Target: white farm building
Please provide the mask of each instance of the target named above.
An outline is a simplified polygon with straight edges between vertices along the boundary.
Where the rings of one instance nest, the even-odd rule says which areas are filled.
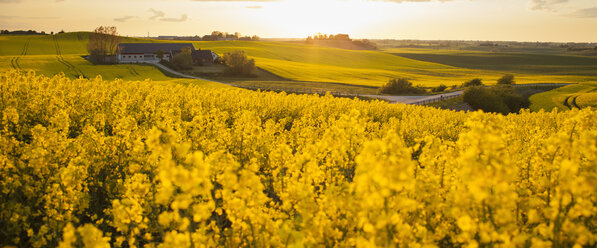
[[[169,61],[178,53],[180,53],[183,48],[187,47],[191,48],[193,59],[195,63],[210,64],[214,62],[219,56],[209,50],[196,50],[192,43],[119,43],[117,50],[118,63],[134,63],[157,62],[161,61],[157,56],[157,52],[160,50],[164,52],[163,60]]]

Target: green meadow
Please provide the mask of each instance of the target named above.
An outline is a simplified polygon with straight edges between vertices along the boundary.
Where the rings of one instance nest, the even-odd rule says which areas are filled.
[[[390,78],[397,77],[409,78],[414,84],[430,87],[441,85],[459,85],[473,78],[483,78],[487,84],[494,84],[498,78],[507,73],[515,74],[519,83],[564,83],[588,81],[596,81],[597,76],[592,70],[591,59],[587,68],[582,68],[581,74],[571,73],[556,73],[544,74],[543,71],[550,71],[550,67],[539,63],[531,64],[528,69],[512,70],[519,67],[515,65],[508,68],[503,68],[498,65],[477,68],[473,66],[459,65],[405,56],[397,55],[395,50],[368,51],[340,49],[288,42],[261,42],[224,41],[220,42],[195,42],[195,47],[215,50],[218,54],[234,50],[245,50],[247,54],[255,59],[258,66],[282,77],[296,81],[327,82],[341,83],[357,85],[380,86]],[[416,55],[434,54],[437,50],[427,49],[420,49]],[[577,67],[576,62],[561,67],[561,71],[565,71],[566,67]],[[491,53],[470,52],[484,54],[490,57]]]
[[[537,111],[541,109],[550,110],[557,108],[561,110],[565,110],[577,108],[593,107],[597,107],[597,83],[582,83],[580,84],[570,85],[542,93],[536,94],[530,97],[531,103],[530,109],[533,111]]]
[[[52,76],[61,73],[73,78],[81,76],[89,78],[93,78],[99,75],[104,79],[109,80],[117,79],[128,80],[141,80],[150,79],[154,81],[167,81],[183,83],[188,83],[192,82],[210,87],[223,87],[226,85],[199,80],[176,78],[166,75],[154,66],[137,64],[95,65],[81,57],[87,54],[86,45],[89,38],[89,33],[83,32],[76,32],[54,35],[0,36],[0,70],[18,69],[25,70],[32,70],[41,75]],[[123,37],[122,42],[154,42],[151,40]]]
[[[385,49],[377,51],[349,50],[310,45],[299,42],[210,41],[193,43],[196,49],[210,49],[219,54],[235,50],[244,50],[250,57],[255,59],[257,66],[280,77],[274,81],[267,82],[256,79],[242,79],[234,84],[258,87],[262,84],[268,88],[298,88],[305,87],[373,93],[376,88],[386,83],[389,78],[400,77],[408,78],[416,85],[432,87],[442,84],[450,86],[457,85],[474,78],[482,78],[485,84],[495,84],[496,80],[505,74],[514,74],[518,84],[544,83],[581,83],[586,86],[597,82],[597,57],[577,56],[545,53],[539,54],[522,50],[515,52],[491,52],[487,51],[398,48]],[[152,66],[136,64],[94,65],[84,59],[89,33],[82,32],[53,35],[35,36],[0,36],[0,70],[15,69],[32,70],[44,75],[50,76],[61,73],[71,77],[94,77],[100,74],[104,79],[143,80],[147,78],[157,81],[195,82],[216,87],[225,85],[194,80],[173,78]],[[535,106],[550,108],[564,106],[562,97],[534,97]],[[595,104],[594,95],[578,96],[575,103],[584,106],[590,106]],[[123,37],[122,42],[159,42],[154,40]],[[572,90],[581,89],[576,87],[565,87],[564,91]],[[590,89],[578,93],[590,93]],[[559,94],[547,92],[543,95]]]

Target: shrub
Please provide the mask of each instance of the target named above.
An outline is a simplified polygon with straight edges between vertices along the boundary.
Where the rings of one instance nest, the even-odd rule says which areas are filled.
[[[520,109],[529,108],[530,104],[530,100],[528,98],[516,93],[511,87],[496,87],[492,89],[493,93],[501,97],[503,102],[507,105],[511,113],[516,113],[520,111]]]
[[[246,55],[244,51],[240,50],[238,50],[231,52],[224,54],[222,59],[224,64],[228,67],[227,72],[234,75],[251,75],[255,69],[255,63],[254,59],[249,59]]]
[[[447,86],[442,84],[442,85],[432,88],[432,92],[442,92],[446,90],[447,88]]]
[[[506,85],[510,85],[515,83],[514,80],[514,76],[510,74],[507,74],[498,79],[497,83],[500,84]]]
[[[482,80],[482,79],[477,78],[475,79],[474,79],[464,83],[463,86],[464,87],[479,86],[483,85]]]
[[[424,91],[426,90],[421,87],[416,86],[418,87],[413,86],[411,82],[408,79],[404,78],[396,78],[388,80],[388,83],[379,88],[378,92],[381,94],[420,94],[426,92]]]
[[[503,114],[519,112],[521,108],[527,108],[531,105],[529,99],[520,95],[515,93],[510,87],[500,87],[490,88],[480,87],[470,87],[465,90],[463,94],[464,101],[470,105],[473,109],[478,110],[480,109],[486,112],[502,113]]]
[[[464,91],[463,96],[464,101],[470,105],[475,111],[480,109],[486,112],[490,112],[506,114],[510,112],[508,107],[498,95],[494,94],[491,90],[484,87],[469,87]]]
[[[192,59],[191,52],[191,48],[187,47],[186,47],[181,50],[181,52],[175,55],[172,60],[173,69],[178,70],[185,70],[192,69],[193,60]]]

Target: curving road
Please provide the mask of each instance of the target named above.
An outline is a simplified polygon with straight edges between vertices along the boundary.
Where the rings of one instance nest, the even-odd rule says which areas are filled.
[[[182,77],[186,78],[195,79],[212,82],[226,84],[226,83],[215,81],[203,78],[187,75],[176,71],[169,68],[163,65],[158,62],[147,62],[145,63],[151,64],[171,74]]]
[[[451,92],[440,94],[432,95],[410,96],[382,95],[378,95],[358,94],[354,96],[361,96],[369,98],[376,98],[385,100],[391,103],[395,103],[412,104],[416,105],[433,102],[439,101],[455,97],[461,96],[463,93],[462,90]],[[220,82],[198,77],[188,75],[178,72],[167,67],[157,62],[148,62],[148,63],[156,66],[165,71],[174,75],[186,78],[195,79],[224,84],[231,85],[231,84]],[[513,85],[513,87],[538,86],[565,86],[570,84],[561,83],[559,84],[553,83],[551,84],[521,84]],[[238,86],[232,85],[236,87]]]
[[[376,98],[386,100],[392,103],[415,104],[415,105],[433,102],[439,101],[455,97],[461,96],[464,92],[462,90],[440,94],[434,95],[410,96],[405,96],[383,95],[360,95],[369,98]],[[523,84],[511,85],[514,87],[542,86],[564,86],[572,84],[560,83],[551,83],[549,84]]]
[[[462,90],[458,91],[434,95],[410,96],[406,96],[384,95],[360,95],[370,98],[376,98],[386,100],[392,103],[416,104],[420,104],[430,102],[438,101],[459,96],[463,94]]]

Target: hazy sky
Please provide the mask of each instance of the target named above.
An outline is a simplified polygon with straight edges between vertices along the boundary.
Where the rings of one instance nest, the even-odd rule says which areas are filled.
[[[116,25],[122,35],[137,36],[177,35],[203,35],[215,30],[267,37],[305,37],[314,33],[347,33],[356,38],[491,40],[597,42],[597,0],[235,0],[24,0],[0,0],[0,29],[31,29],[43,31],[89,31],[100,25]]]

